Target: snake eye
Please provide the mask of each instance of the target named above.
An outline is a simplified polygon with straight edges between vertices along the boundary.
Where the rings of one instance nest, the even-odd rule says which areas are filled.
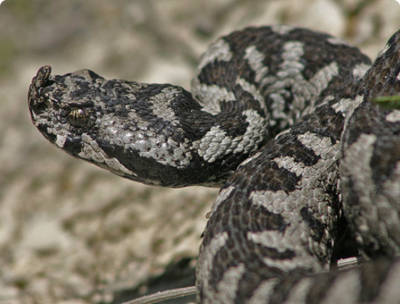
[[[81,128],[84,127],[88,127],[92,124],[92,120],[90,116],[90,111],[85,109],[73,109],[68,113],[67,118],[68,122],[73,126]]]

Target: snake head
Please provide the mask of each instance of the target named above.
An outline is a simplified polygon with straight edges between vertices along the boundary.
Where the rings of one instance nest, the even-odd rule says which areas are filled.
[[[107,80],[93,72],[89,70],[81,70],[61,76],[51,76],[51,66],[44,66],[39,69],[30,86],[28,96],[28,101],[32,122],[43,135],[54,145],[73,156],[87,161],[121,176],[150,185],[164,185],[163,179],[167,179],[162,175],[158,174],[157,167],[153,162],[160,164],[160,159],[167,160],[168,155],[160,155],[158,160],[155,155],[157,151],[152,151],[162,146],[167,149],[166,136],[163,131],[168,133],[168,128],[155,129],[151,124],[147,100],[150,95],[147,91],[148,85],[120,80]],[[152,86],[152,90],[163,89]]]
[[[104,79],[90,70],[82,70],[62,76],[51,77],[51,66],[42,66],[33,79],[29,89],[28,98],[28,102],[32,121],[35,125],[47,139],[61,148],[74,155],[79,152],[80,145],[75,145],[81,141],[80,135],[84,133],[90,133],[90,129],[94,126],[99,117],[100,112],[96,112],[95,107],[93,91],[88,88],[88,83],[100,86]]]

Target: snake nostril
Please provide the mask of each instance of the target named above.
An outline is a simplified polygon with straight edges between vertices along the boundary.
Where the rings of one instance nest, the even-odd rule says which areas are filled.
[[[51,80],[47,80],[42,84],[41,88],[45,88],[53,85],[55,82],[52,78]]]

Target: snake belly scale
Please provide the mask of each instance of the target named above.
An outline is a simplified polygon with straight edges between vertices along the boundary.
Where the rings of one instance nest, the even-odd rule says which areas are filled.
[[[400,110],[379,108],[372,101],[375,97],[400,94],[400,33],[395,33],[373,64],[359,50],[332,36],[300,28],[278,25],[266,27],[253,27],[234,32],[217,40],[201,58],[190,92],[171,84],[147,84],[122,80],[107,80],[91,71],[82,70],[60,76],[52,76],[50,66],[40,68],[29,89],[29,107],[33,123],[49,141],[69,154],[97,165],[125,178],[151,185],[178,187],[197,185],[222,187],[212,209],[203,237],[196,272],[199,303],[377,303],[394,303],[399,299],[400,263],[398,259],[400,239],[399,205],[400,201]],[[334,252],[347,228],[363,255],[373,260],[361,267],[345,271],[328,271],[337,256]]]

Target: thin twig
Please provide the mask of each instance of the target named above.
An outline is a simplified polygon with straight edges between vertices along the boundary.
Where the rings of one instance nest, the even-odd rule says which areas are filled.
[[[349,258],[341,259],[337,261],[338,270],[342,270],[356,267],[361,265],[365,262],[364,258],[360,257],[351,257]]]
[[[150,295],[145,296],[126,302],[120,304],[148,304],[155,303],[166,300],[182,297],[191,295],[196,294],[196,288],[195,286],[191,286],[189,287],[179,288],[155,293]]]

